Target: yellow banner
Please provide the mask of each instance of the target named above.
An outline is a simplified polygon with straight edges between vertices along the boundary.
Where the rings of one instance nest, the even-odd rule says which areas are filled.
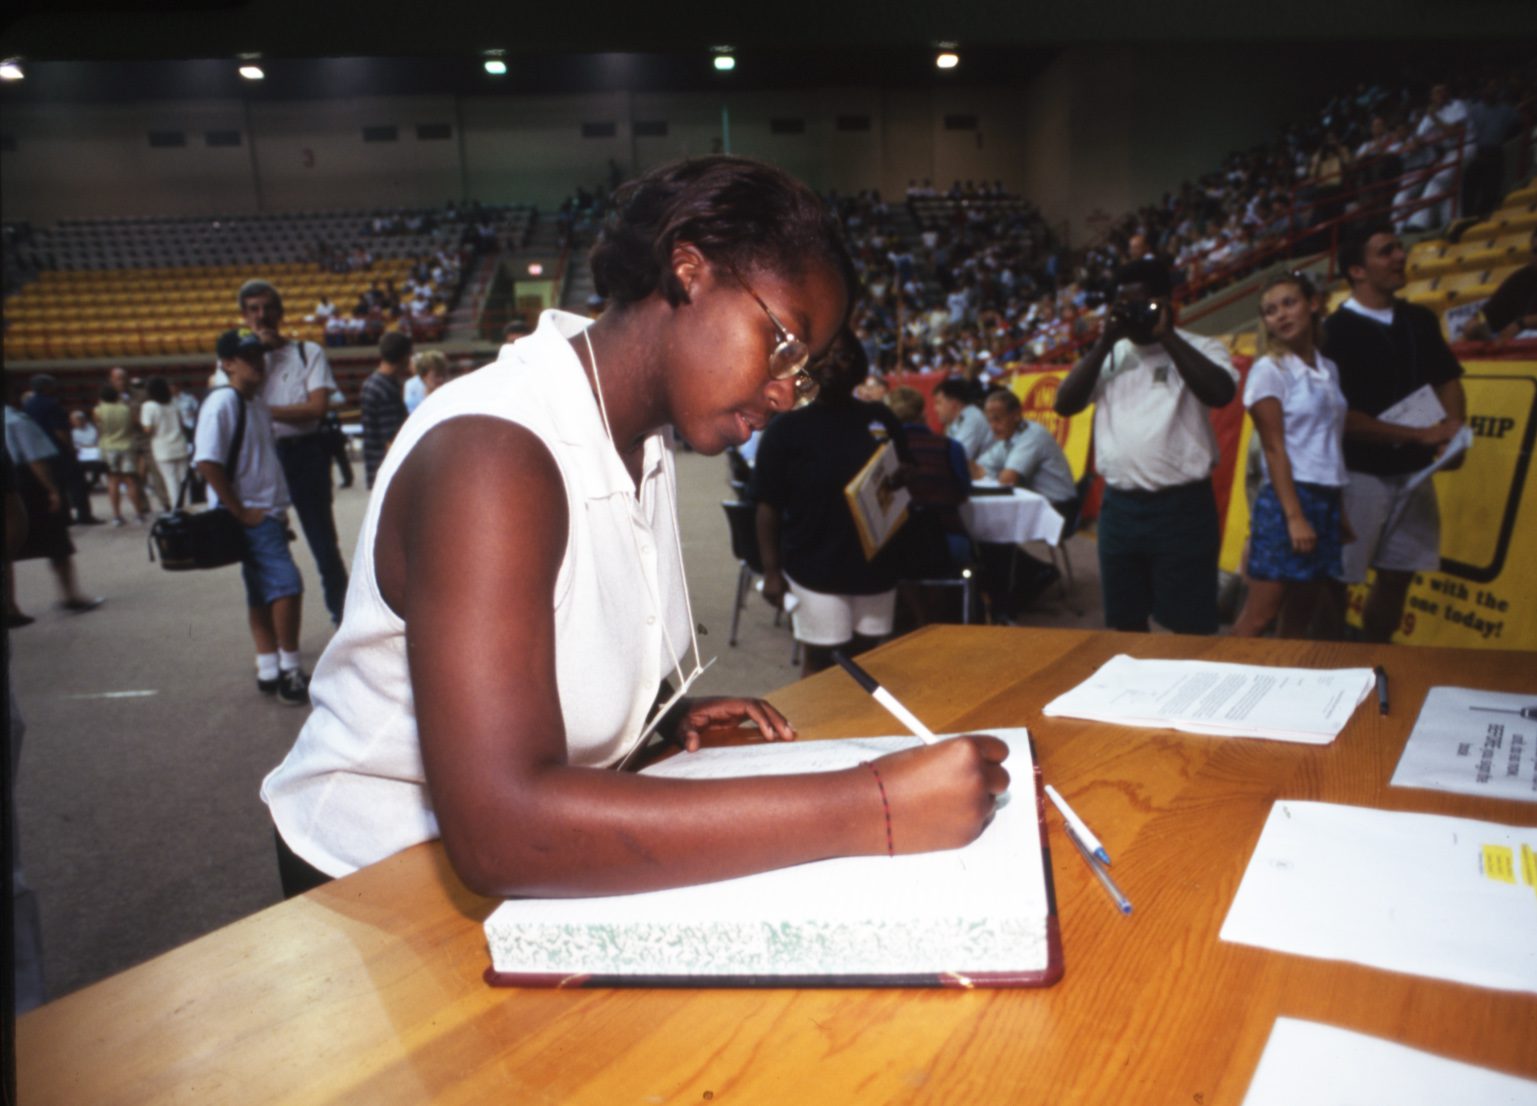
[[[1537,361],[1471,361],[1465,363],[1464,385],[1474,442],[1465,463],[1455,471],[1434,475],[1441,518],[1441,571],[1416,575],[1394,643],[1444,646],[1537,650],[1537,522],[1537,496],[1533,496],[1530,467],[1537,430]],[[1239,572],[1248,531],[1248,506],[1242,480],[1234,479],[1221,557],[1223,570]],[[1367,589],[1363,585],[1350,589],[1348,620],[1356,626]],[[1240,458],[1245,457],[1252,426],[1246,416],[1240,440]]]
[[[1081,479],[1087,465],[1093,421],[1093,405],[1073,417],[1061,417],[1053,409],[1059,385],[1066,374],[1065,370],[1042,372],[1022,372],[1012,378],[1009,385],[1021,401],[1023,415],[1047,429],[1065,452],[1075,479]]]

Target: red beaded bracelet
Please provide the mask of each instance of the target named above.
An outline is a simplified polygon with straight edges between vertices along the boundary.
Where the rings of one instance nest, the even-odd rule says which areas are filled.
[[[874,764],[870,762],[864,762],[874,776],[880,793],[885,822],[888,856],[894,857],[894,848],[891,813],[889,803],[882,779]]]

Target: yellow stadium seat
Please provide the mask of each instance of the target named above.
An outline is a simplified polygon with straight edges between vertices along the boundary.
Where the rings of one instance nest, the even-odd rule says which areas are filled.
[[[1434,287],[1434,282],[1419,281],[1406,286],[1401,297],[1414,303],[1439,311],[1451,304],[1456,296],[1455,292]]]

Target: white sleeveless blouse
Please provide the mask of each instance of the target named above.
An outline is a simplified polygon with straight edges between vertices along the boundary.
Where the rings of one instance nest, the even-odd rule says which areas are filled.
[[[554,592],[557,679],[570,764],[608,767],[622,758],[640,735],[661,681],[673,673],[692,637],[676,523],[676,485],[669,444],[660,433],[645,442],[639,494],[606,433],[583,369],[568,341],[589,323],[579,316],[548,310],[532,335],[502,349],[498,361],[438,388],[408,419],[383,461],[359,535],[342,624],[315,668],[310,690],[314,708],[289,755],[265,780],[260,791],[283,838],[298,855],[325,873],[338,877],[440,834],[425,782],[406,656],[405,625],[378,591],[373,552],[381,508],[396,470],[428,431],[459,416],[490,415],[517,423],[540,437],[564,476],[570,533]],[[473,480],[477,474],[465,471],[445,478]]]

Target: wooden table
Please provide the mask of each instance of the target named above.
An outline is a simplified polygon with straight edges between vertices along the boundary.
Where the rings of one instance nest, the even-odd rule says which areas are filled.
[[[1207,1106],[1240,1102],[1276,1015],[1321,1020],[1491,1068],[1537,1077],[1537,998],[1221,943],[1217,935],[1273,800],[1314,799],[1537,825],[1537,805],[1386,786],[1431,682],[1511,691],[1537,688],[1537,655],[980,627],[932,627],[866,655],[867,668],[938,731],[1029,724],[1046,774],[1106,841],[1136,914],[1117,914],[1053,822],[1052,846],[1067,973],[1053,989],[1029,991],[518,991],[487,988],[481,921],[494,904],[462,889],[436,845],[420,846],[294,901],[272,908],[24,1016],[17,1031],[20,1100],[32,1106],[125,1103],[703,1103],[1147,1103]],[[1116,653],[1329,667],[1384,664],[1392,676],[1392,715],[1383,719],[1369,699],[1330,747],[1186,736],[1041,717],[1039,708]],[[836,669],[774,696],[807,737],[893,733],[893,721]]]

